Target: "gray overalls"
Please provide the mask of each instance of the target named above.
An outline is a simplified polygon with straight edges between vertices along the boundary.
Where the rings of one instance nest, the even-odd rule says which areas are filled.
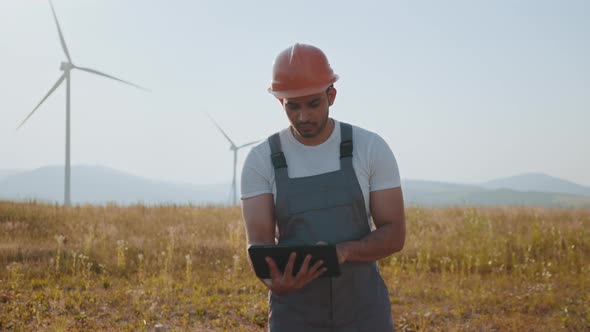
[[[359,239],[370,233],[363,195],[354,171],[352,161],[352,128],[349,124],[341,123],[340,170],[308,177],[296,178],[288,178],[286,159],[282,151],[279,135],[275,134],[268,139],[271,147],[271,158],[275,172],[276,190],[275,216],[279,233],[279,245],[312,244],[322,241],[332,244]],[[270,292],[269,331],[274,332],[326,332],[330,331],[353,332],[389,332],[394,329],[388,292],[375,262],[365,263],[347,263],[341,265],[342,276],[335,278],[318,278],[299,290],[285,296],[280,296]]]

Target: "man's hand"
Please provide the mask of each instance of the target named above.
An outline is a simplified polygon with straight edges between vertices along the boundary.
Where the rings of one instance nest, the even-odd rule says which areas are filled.
[[[346,242],[336,244],[336,248],[338,260],[339,264],[341,265],[347,261],[348,253],[348,248]],[[315,244],[318,245],[327,245],[328,243],[323,241],[319,241]]]
[[[337,251],[339,263],[350,262],[374,262],[389,256],[394,253],[402,250],[405,242],[405,217],[403,199],[403,195],[400,187],[378,190],[370,192],[371,215],[377,229],[358,240],[343,242],[337,244]]]
[[[282,296],[290,293],[303,287],[310,282],[318,277],[328,269],[319,267],[323,264],[322,260],[317,261],[313,266],[309,267],[309,264],[311,260],[311,255],[307,255],[304,260],[300,269],[297,274],[293,277],[293,271],[296,255],[294,251],[290,256],[284,271],[283,273],[279,270],[276,264],[272,258],[266,257],[265,259],[269,267],[271,276],[270,283],[266,283],[266,284],[272,292]]]
[[[338,243],[336,247],[339,265],[340,264],[346,263],[348,255],[348,250],[347,243],[345,242],[341,243]]]

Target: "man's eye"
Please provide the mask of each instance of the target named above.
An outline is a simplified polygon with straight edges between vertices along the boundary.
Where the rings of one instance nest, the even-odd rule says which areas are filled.
[[[288,104],[287,107],[290,110],[295,110],[299,109],[299,106],[297,105]]]
[[[310,107],[315,108],[319,107],[320,105],[320,103],[318,102],[316,103],[312,103],[310,106]]]

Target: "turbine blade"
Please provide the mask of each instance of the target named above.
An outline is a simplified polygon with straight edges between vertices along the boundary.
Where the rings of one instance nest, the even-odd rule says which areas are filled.
[[[66,73],[64,73],[58,80],[44,97],[33,110],[26,118],[17,128],[17,130],[27,121],[40,106],[59,86],[63,81],[66,77]]]
[[[49,2],[50,4],[58,31],[62,48],[67,58],[70,63],[72,62],[69,52],[67,48],[63,34],[58,21],[57,16],[56,14],[51,0]]]
[[[231,147],[237,149],[236,145],[235,144],[223,130],[215,121],[207,112],[205,112],[210,119],[214,124],[221,132],[230,143],[233,146]]]
[[[115,77],[101,72],[93,69],[75,66],[74,68],[87,72],[101,76],[115,80],[135,87],[142,90],[149,92],[149,90],[145,88],[135,84]]]
[[[238,149],[249,146],[250,145],[256,144],[257,143],[261,141],[259,140],[251,142],[238,146],[237,149]]]

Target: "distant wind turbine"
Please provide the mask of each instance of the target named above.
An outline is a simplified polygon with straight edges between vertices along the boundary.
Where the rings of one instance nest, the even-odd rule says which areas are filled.
[[[260,141],[260,140],[255,141],[251,142],[238,146],[234,143],[224,131],[208,113],[206,113],[209,118],[229,142],[230,144],[230,150],[233,151],[233,171],[232,190],[231,194],[232,198],[232,205],[237,205],[237,185],[236,178],[237,156],[238,150],[245,147],[252,145]]]
[[[66,83],[66,146],[65,169],[65,182],[64,205],[68,206],[71,204],[70,185],[70,98],[71,70],[76,69],[115,80],[135,87],[147,91],[147,89],[137,85],[112,76],[93,69],[81,67],[74,65],[71,58],[52,3],[51,0],[49,1],[60,39],[61,46],[67,58],[67,62],[61,62],[60,69],[64,72],[57,81],[39,103],[18,127],[17,130],[27,121],[40,106],[61,84],[65,79]]]

